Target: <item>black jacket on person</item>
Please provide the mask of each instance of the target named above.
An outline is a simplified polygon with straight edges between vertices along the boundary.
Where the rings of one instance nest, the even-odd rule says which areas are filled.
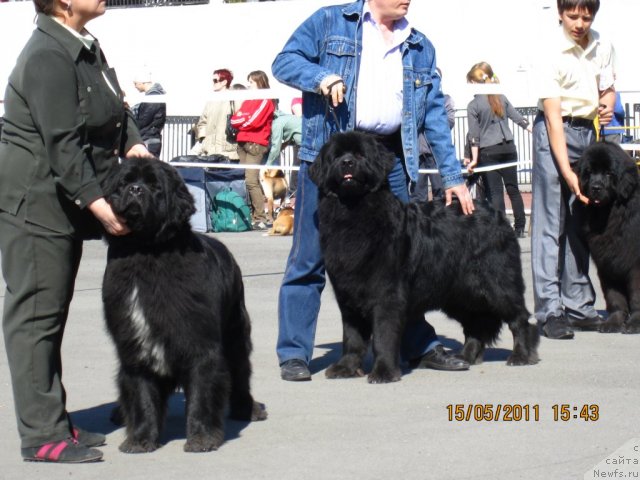
[[[145,142],[151,139],[161,139],[161,133],[166,121],[166,103],[153,103],[143,102],[133,107],[133,112],[142,138]],[[155,83],[150,88],[144,95],[162,95],[166,93],[161,84]]]
[[[101,185],[111,167],[134,145],[143,143],[129,109],[125,108],[123,96],[114,70],[109,67],[96,40],[90,50],[60,23],[44,14],[37,14],[37,27],[21,53],[9,78],[5,96],[5,111],[0,150],[0,209],[15,216],[21,208],[28,222],[45,227],[53,231],[85,238],[98,237],[103,230],[86,206],[104,195]]]

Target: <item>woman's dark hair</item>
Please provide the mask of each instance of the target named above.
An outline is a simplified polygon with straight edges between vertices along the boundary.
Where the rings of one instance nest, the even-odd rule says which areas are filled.
[[[254,71],[249,73],[247,80],[252,80],[255,82],[259,89],[269,89],[270,87],[268,78],[265,72],[260,70]]]
[[[218,69],[213,72],[214,75],[218,75],[219,79],[227,82],[227,87],[230,88],[234,77],[231,71],[227,69]]]
[[[567,10],[572,10],[576,8],[585,9],[593,16],[597,15],[600,5],[600,0],[557,0],[557,6],[559,15],[560,14]]]
[[[55,5],[55,0],[33,0],[36,12],[41,13],[48,15],[52,15],[54,13]]]

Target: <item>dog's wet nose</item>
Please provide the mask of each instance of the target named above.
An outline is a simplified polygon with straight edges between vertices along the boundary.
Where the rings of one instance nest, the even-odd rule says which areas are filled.
[[[135,196],[138,196],[142,194],[142,188],[140,185],[134,184],[129,187],[129,193]]]
[[[354,162],[352,158],[344,158],[342,161],[343,168],[344,167],[348,167],[350,168],[354,166]]]

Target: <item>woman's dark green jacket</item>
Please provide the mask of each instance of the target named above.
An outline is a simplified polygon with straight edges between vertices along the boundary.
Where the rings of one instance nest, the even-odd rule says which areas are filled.
[[[63,26],[46,15],[38,14],[37,27],[20,55],[10,76],[5,96],[5,111],[0,150],[0,209],[15,215],[19,212],[29,222],[60,232],[87,238],[98,236],[101,232],[100,225],[86,207],[93,201],[103,195],[101,185],[109,169],[134,145],[142,142],[133,118],[124,105],[123,96],[113,69],[109,68],[96,40],[91,50]],[[113,88],[108,86],[105,75]]]

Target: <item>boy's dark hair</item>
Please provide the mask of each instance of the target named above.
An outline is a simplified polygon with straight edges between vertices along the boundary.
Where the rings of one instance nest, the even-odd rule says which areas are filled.
[[[599,9],[600,5],[600,0],[557,0],[557,6],[559,15],[560,14],[567,10],[571,10],[577,8],[583,8],[587,10],[592,16],[596,15]]]

